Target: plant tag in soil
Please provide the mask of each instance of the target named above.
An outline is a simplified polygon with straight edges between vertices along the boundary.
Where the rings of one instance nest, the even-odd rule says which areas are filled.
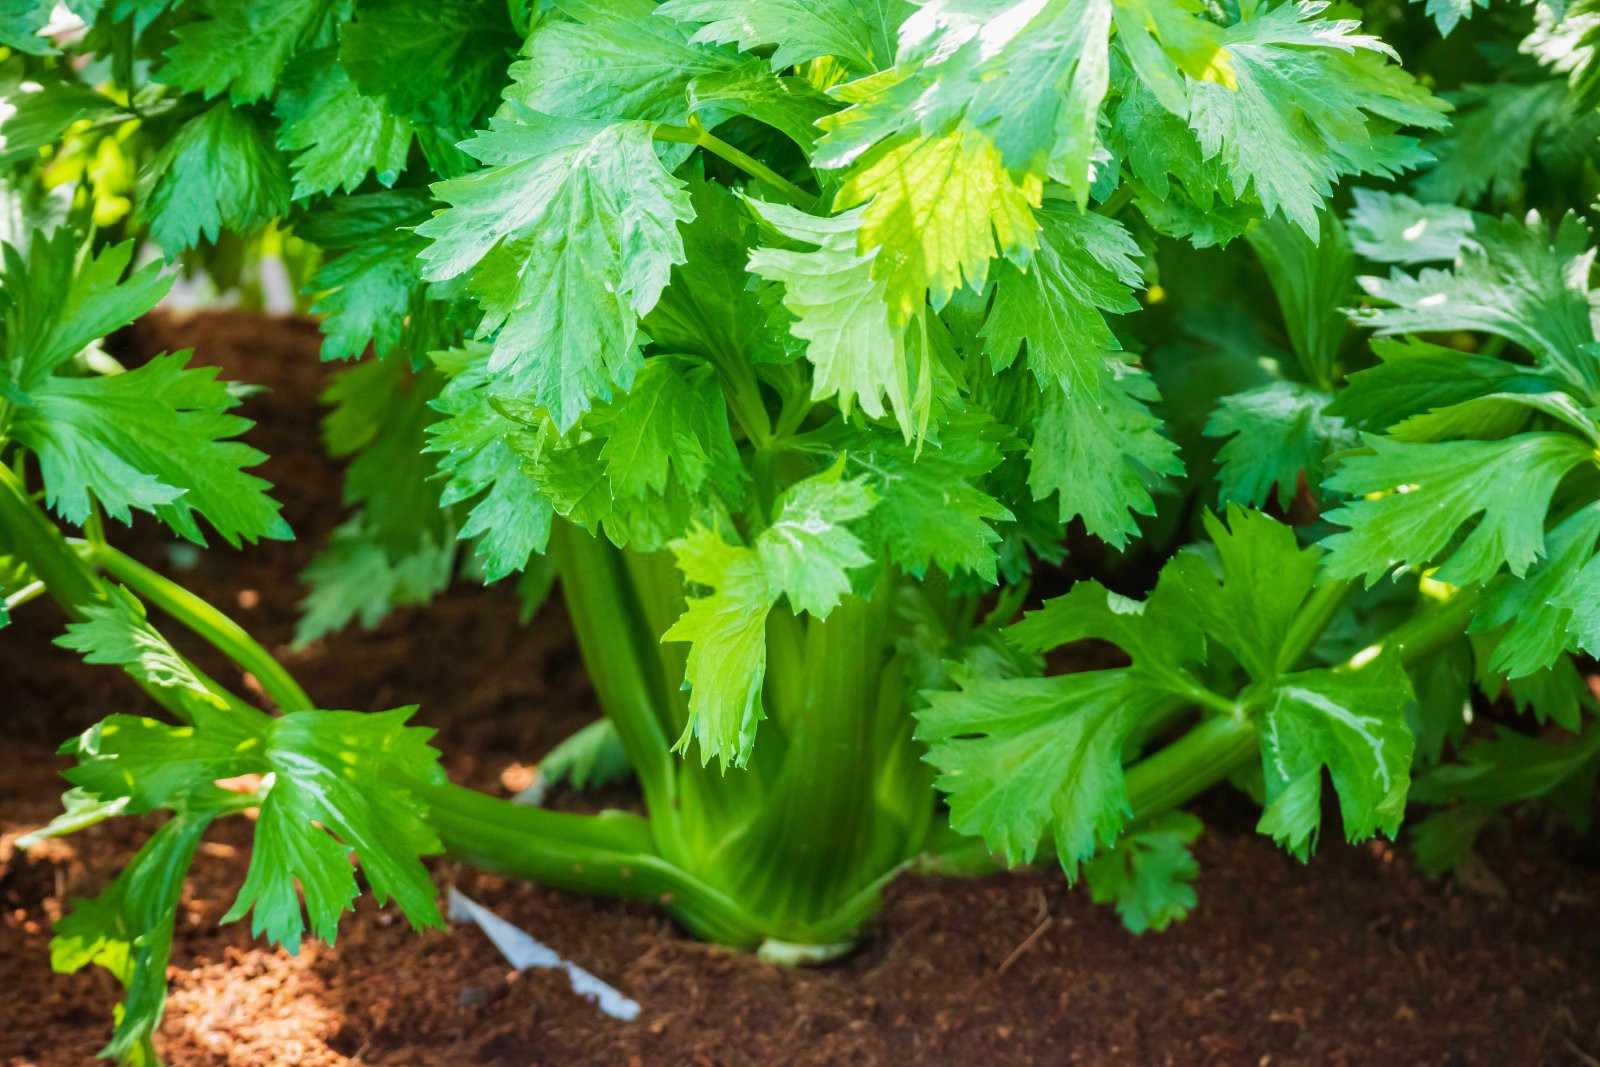
[[[558,968],[566,971],[574,991],[596,1002],[602,1011],[616,1019],[631,1020],[641,1011],[639,1004],[602,980],[573,963],[563,960],[556,952],[513,924],[501,918],[452,887],[449,891],[449,917],[455,921],[471,922],[481,929],[512,966],[518,969],[539,968]]]

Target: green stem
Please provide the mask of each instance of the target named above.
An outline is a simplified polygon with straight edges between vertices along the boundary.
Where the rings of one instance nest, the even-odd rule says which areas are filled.
[[[1258,751],[1257,726],[1241,708],[1233,714],[1210,717],[1173,742],[1129,767],[1124,777],[1134,819],[1144,820],[1183,804],[1244,767]],[[1408,665],[1463,633],[1478,595],[1476,590],[1462,589],[1443,605],[1415,616],[1345,662],[1337,670],[1359,670],[1387,649],[1393,649]],[[1347,583],[1329,583],[1310,599],[1290,627],[1290,640],[1301,650],[1286,652],[1287,662],[1296,662],[1331,617],[1349,587]],[[1321,618],[1314,628],[1310,620]]]
[[[535,881],[571,891],[653,901],[661,905],[698,937],[732,946],[752,947],[770,936],[770,923],[752,914],[735,899],[654,852],[648,823],[637,816],[614,812],[585,816],[520,805],[455,785],[407,783],[428,806],[428,818],[450,854],[481,869]],[[835,944],[847,941],[878,906],[883,887],[907,865],[891,869],[843,902],[832,914],[794,933],[807,944]]]
[[[1414,616],[1406,622],[1393,630],[1378,642],[1358,652],[1337,669],[1342,670],[1356,670],[1374,658],[1386,648],[1394,648],[1404,664],[1411,665],[1464,633],[1480,595],[1476,588],[1459,588],[1447,601],[1432,609]]]
[[[1166,678],[1172,688],[1182,688],[1182,699],[1193,705],[1208,709],[1223,715],[1235,715],[1239,713],[1238,702],[1223,696],[1195,682],[1186,675],[1180,675],[1175,672]]]
[[[1128,800],[1135,819],[1143,820],[1180,806],[1245,765],[1258,749],[1258,732],[1253,722],[1242,716],[1218,716],[1204,721],[1178,740],[1134,764],[1125,774]]]
[[[0,464],[0,550],[21,560],[71,621],[83,620],[85,608],[106,599],[104,586],[87,559],[77,552],[29,498],[24,486],[9,469]],[[197,703],[205,699],[192,691],[175,687],[161,687],[134,677],[135,683],[150,699],[182,721],[195,722]],[[236,714],[255,716],[261,713],[191,664],[190,669],[205,688]]]
[[[1278,673],[1288,672],[1298,664],[1325,629],[1354,586],[1350,580],[1335,580],[1318,586],[1309,599],[1304,603],[1291,621],[1276,663]]]
[[[818,209],[816,199],[799,187],[750,155],[720,139],[698,125],[684,126],[660,124],[655,127],[654,136],[657,140],[695,145],[708,151],[783,194],[796,206],[814,214]]]
[[[785,619],[779,607],[767,626],[771,653],[763,698],[773,726],[782,731],[787,743],[782,768],[744,847],[729,858],[741,870],[729,871],[730,884],[739,885],[739,896],[770,917],[804,924],[831,910],[860,884],[864,872],[869,880],[906,854],[883,836],[887,820],[880,821],[873,791],[879,761],[889,754],[875,751],[869,732],[885,655],[887,604],[852,595],[836,606],[826,619]]]
[[[7,612],[13,612],[20,607],[48,591],[47,587],[43,581],[36,580],[18,589],[4,598],[4,606]]]
[[[241,627],[212,605],[188,590],[114,548],[102,542],[94,546],[93,559],[110,574],[221,652],[239,667],[253,676],[267,695],[284,713],[315,708],[314,703],[283,666]]]
[[[44,583],[51,596],[72,619],[80,619],[83,607],[104,599],[104,593],[92,569],[67,544],[60,532],[30,500],[25,487],[9,468],[0,464],[0,550],[23,561],[35,578]]]
[[[1109,217],[1115,217],[1132,200],[1134,193],[1131,186],[1125,183],[1117,188],[1107,200],[1093,208],[1094,212]]]
[[[797,398],[786,398],[780,412],[774,432],[775,439],[781,441],[796,433],[814,408],[807,396],[802,395]]]
[[[658,901],[697,936],[735,946],[753,946],[764,937],[762,924],[727,896],[664,859],[654,849],[649,823],[636,816],[618,813],[584,816],[519,805],[454,785],[411,786],[428,806],[430,820],[450,854],[483,869],[574,891]]]
[[[677,804],[677,777],[665,724],[665,681],[654,671],[642,643],[649,639],[634,596],[623,575],[615,552],[586,532],[561,522],[553,529],[549,549],[557,564],[564,599],[585,665],[603,710],[615,725],[652,815],[662,815],[659,825],[670,827]]]
[[[977,876],[1007,869],[1003,857],[989,849],[981,838],[967,835],[954,830],[944,818],[934,824],[923,845],[921,853],[910,862],[909,868],[919,874],[958,876]]]
[[[772,425],[753,370],[742,356],[732,355],[714,360],[727,388],[726,396],[730,412],[758,452],[771,449],[774,438]]]
[[[91,549],[91,553],[106,547],[107,542],[105,537],[103,521],[100,510],[95,502],[91,497],[88,515],[83,525],[84,537]]]

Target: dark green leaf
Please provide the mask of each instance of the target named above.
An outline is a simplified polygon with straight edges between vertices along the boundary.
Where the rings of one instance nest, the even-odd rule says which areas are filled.
[[[1287,509],[1295,496],[1302,478],[1310,488],[1322,484],[1328,456],[1356,444],[1359,438],[1338,416],[1324,413],[1333,395],[1293,382],[1281,381],[1223,398],[1205,426],[1205,436],[1229,438],[1217,452],[1221,467],[1218,475],[1220,500],[1261,507],[1275,496],[1280,508]]]
[[[336,60],[332,48],[313,53],[295,65],[275,101],[275,112],[282,124],[276,141],[281,149],[296,153],[291,165],[296,199],[340,190],[353,191],[373,172],[382,185],[391,185],[405,168],[412,139],[411,123],[392,112],[383,98],[364,95]]]
[[[1329,551],[1328,570],[1334,578],[1364,576],[1370,585],[1398,562],[1418,569],[1437,561],[1439,580],[1461,585],[1486,581],[1503,567],[1521,577],[1545,551],[1544,518],[1557,485],[1570,469],[1589,458],[1591,449],[1569,434],[1537,432],[1494,441],[1459,441],[1413,444],[1367,435],[1368,453],[1351,456],[1326,483],[1333,489],[1362,496],[1327,514],[1326,519],[1346,528],[1323,541]],[[1471,522],[1471,528],[1458,543],[1454,536]]]
[[[1116,841],[1130,815],[1121,759],[1125,739],[1165,696],[1141,684],[1137,675],[1124,670],[1101,670],[1047,678],[965,680],[960,691],[928,693],[928,706],[916,712],[918,739],[929,746],[927,758],[941,773],[935,784],[947,795],[953,828],[979,837],[1013,864],[1031,861],[1046,830],[1053,830],[1056,852],[1069,878],[1075,878],[1080,863]]]
[[[227,411],[239,403],[213,367],[186,368],[187,352],[157,357],[135,371],[90,378],[49,378],[32,391],[29,405],[18,410],[13,435],[37,455],[49,504],[70,522],[81,523],[89,516],[91,495],[114,518],[128,523],[132,509],[153,512],[181,536],[200,544],[206,543],[195,515],[204,516],[226,542],[234,546],[261,538],[288,539],[293,535],[266,491],[270,484],[243,471],[266,457],[233,438],[251,424]]]
[[[1303,860],[1314,846],[1319,831],[1322,770],[1326,765],[1339,797],[1346,839],[1356,842],[1380,832],[1394,838],[1404,814],[1414,742],[1406,720],[1405,707],[1412,697],[1409,682],[1397,656],[1387,651],[1359,669],[1345,671],[1311,670],[1280,677],[1266,712],[1261,736],[1267,805],[1258,828]]]
[[[290,202],[290,183],[284,159],[254,118],[222,101],[184,123],[140,173],[142,208],[149,221],[151,235],[170,258],[202,241],[215,242],[224,229],[244,234],[286,212]]]
[[[1098,903],[1114,903],[1126,927],[1135,934],[1163,930],[1174,921],[1184,918],[1198,901],[1191,884],[1200,871],[1189,847],[1205,829],[1198,818],[1178,810],[1160,815],[1119,839],[1114,848],[1086,862],[1083,869],[1093,899]]]

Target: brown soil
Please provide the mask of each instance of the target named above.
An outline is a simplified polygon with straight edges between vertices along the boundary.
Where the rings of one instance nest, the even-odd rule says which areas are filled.
[[[253,942],[241,924],[215,925],[242,879],[249,825],[235,819],[213,833],[186,883],[161,1045],[173,1065],[341,1064],[1253,1064],[1596,1064],[1600,1051],[1600,878],[1526,827],[1492,836],[1485,849],[1491,895],[1423,879],[1394,847],[1328,844],[1302,868],[1251,831],[1249,813],[1225,796],[1206,800],[1198,911],[1166,934],[1135,937],[1054,873],[1021,873],[972,881],[902,878],[859,952],[826,969],[784,970],[689,940],[647,907],[566,895],[436,862],[438,885],[455,885],[641,1002],[642,1014],[630,1024],[607,1019],[551,971],[510,972],[480,932],[462,927],[415,936],[395,914],[364,904],[345,922],[336,948],[309,944],[297,958]],[[222,314],[144,322],[120,340],[131,354],[192,345],[232,377],[272,386],[245,406],[299,541],[204,555],[182,580],[239,618],[284,658],[324,706],[366,709],[420,702],[456,779],[503,793],[548,746],[596,714],[558,606],[522,629],[509,590],[459,586],[428,610],[400,611],[375,633],[348,632],[300,653],[289,653],[299,570],[340,514],[336,468],[319,455],[313,397],[323,378],[314,329],[306,323]],[[54,976],[48,966],[49,925],[70,897],[97,892],[149,831],[150,823],[120,819],[22,855],[12,842],[53,815],[60,783],[56,743],[107,711],[138,707],[138,694],[113,670],[88,668],[50,642],[62,620],[47,606],[30,606],[0,640],[1,718],[10,742],[0,753],[0,1065],[86,1065],[107,1037],[116,984],[103,971]],[[131,552],[170,571],[169,542],[147,522],[120,534]]]

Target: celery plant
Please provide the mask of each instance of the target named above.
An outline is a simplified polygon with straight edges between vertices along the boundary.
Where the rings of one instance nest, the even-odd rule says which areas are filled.
[[[1539,6],[1504,85],[1465,85],[1446,59],[1426,76],[1451,91],[1459,119],[1380,40],[1318,3],[904,0],[610,2],[82,0],[80,36],[39,37],[49,4],[0,15],[0,167],[4,167],[0,520],[5,610],[49,593],[72,618],[63,644],[128,669],[177,724],[116,714],[67,746],[79,759],[59,832],[120,811],[174,813],[120,878],[60,925],[56,965],[107,964],[130,990],[110,1052],[149,1060],[180,872],[210,820],[259,805],[255,850],[232,916],[285,944],[332,933],[357,888],[346,854],[417,923],[438,921],[422,856],[440,851],[572,889],[655,899],[695,934],[795,960],[848,948],[889,877],[920,858],[954,871],[1053,856],[1136,929],[1159,929],[1193,904],[1190,798],[1225,779],[1261,802],[1261,828],[1303,858],[1320,834],[1326,774],[1350,839],[1397,831],[1409,797],[1440,806],[1418,834],[1426,865],[1450,867],[1499,805],[1545,795],[1582,822],[1600,740],[1572,655],[1595,650],[1597,382],[1588,231],[1469,209],[1588,204],[1570,147],[1593,136],[1587,24]],[[346,458],[349,517],[311,567],[302,641],[429,597],[459,573],[518,583],[531,604],[557,578],[606,720],[583,743],[615,746],[640,785],[647,814],[582,816],[528,807],[449,785],[408,713],[323,712],[240,628],[109,545],[104,523],[149,511],[190,541],[287,536],[222,383],[173,354],[124,371],[94,344],[167,291],[157,264],[126,273],[134,252],[236,275],[241,241],[266,229],[305,266],[328,360],[353,360],[329,385],[324,444]],[[144,613],[147,604],[193,630],[262,682],[277,714],[255,709],[176,654]],[[1038,562],[1060,563],[1069,527],[1109,549],[1111,564],[1016,621]],[[1565,734],[1466,739],[1473,690],[1511,699]],[[1044,654],[1089,638],[1117,647],[1125,665],[1045,677]],[[1472,5],[1430,5],[1425,12],[1372,11],[1402,40],[1454,29]],[[1561,179],[1533,202],[1514,180],[1538,165]],[[252,771],[262,785],[243,798],[214,785]],[[1345,180],[1407,183],[1351,195]]]

